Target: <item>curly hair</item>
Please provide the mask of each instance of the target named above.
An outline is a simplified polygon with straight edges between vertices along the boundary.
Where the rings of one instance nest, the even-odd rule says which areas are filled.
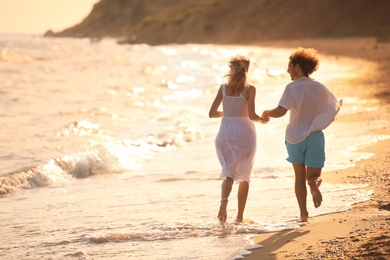
[[[229,64],[230,69],[229,73],[224,76],[228,77],[228,85],[232,87],[232,92],[235,96],[237,93],[241,93],[242,89],[244,88],[247,81],[247,73],[249,69],[250,64],[250,60],[246,57],[241,55],[236,55],[230,59]]]
[[[319,68],[319,60],[317,54],[317,50],[316,50],[312,48],[298,48],[292,52],[289,58],[291,63],[294,65],[298,64],[302,71],[305,76],[307,77]]]

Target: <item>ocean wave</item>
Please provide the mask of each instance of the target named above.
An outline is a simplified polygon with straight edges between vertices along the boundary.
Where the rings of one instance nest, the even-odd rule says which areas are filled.
[[[102,134],[98,124],[93,124],[85,120],[81,121],[75,122],[64,128],[57,136],[79,135],[82,136],[93,136],[85,145],[87,151],[64,156],[51,159],[48,163],[36,166],[26,167],[0,177],[0,197],[12,194],[19,190],[36,188],[57,185],[76,179],[80,179],[103,174],[111,174],[127,172],[137,170],[144,161],[153,158],[153,152],[163,152],[169,150],[174,150],[185,143],[190,142],[201,137],[201,133],[196,128],[183,125],[180,120],[174,123],[176,130],[171,130],[155,134],[148,134],[138,140],[134,140],[106,135]]]
[[[66,157],[53,159],[46,164],[21,170],[10,173],[5,176],[0,177],[0,196],[9,195],[21,189],[30,189],[55,185],[58,184],[63,183],[75,178],[85,178],[94,175],[101,174],[107,171],[106,167],[100,158],[93,154],[85,154],[78,159]]]
[[[175,223],[171,225],[161,224],[152,225],[150,231],[140,231],[116,232],[107,234],[85,237],[90,242],[100,244],[112,242],[135,241],[146,241],[169,240],[185,239],[191,237],[206,237],[210,236],[225,237],[234,234],[258,234],[272,232],[291,230],[298,228],[303,223],[289,223],[283,222],[275,224],[269,223],[257,223],[251,219],[250,221],[242,223],[234,222],[223,225],[214,223]]]

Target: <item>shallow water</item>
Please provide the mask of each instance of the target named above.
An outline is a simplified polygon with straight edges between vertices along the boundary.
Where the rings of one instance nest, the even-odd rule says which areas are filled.
[[[118,45],[109,40],[92,43],[88,40],[43,38],[36,36],[18,36],[2,35],[0,39],[0,83],[1,87],[0,122],[3,126],[0,137],[0,219],[3,242],[0,246],[0,258],[11,259],[59,258],[64,259],[232,259],[248,253],[242,249],[253,246],[250,237],[258,233],[297,228],[297,224],[290,221],[297,218],[298,211],[293,190],[293,179],[291,167],[285,160],[286,155],[283,138],[287,117],[275,120],[266,125],[256,125],[258,136],[258,148],[245,215],[245,224],[233,223],[236,201],[236,185],[229,201],[227,228],[223,229],[215,220],[220,198],[220,166],[215,154],[214,139],[219,127],[219,119],[208,119],[208,109],[227,70],[227,60],[237,52],[252,57],[251,83],[257,87],[257,111],[275,107],[286,83],[290,81],[285,66],[290,51],[249,46],[191,45],[150,46],[146,45]],[[325,132],[327,143],[326,171],[352,166],[355,161],[367,157],[371,154],[357,153],[357,149],[389,136],[377,136],[372,132],[385,126],[387,122],[381,120],[353,123],[336,120]],[[326,182],[326,174],[322,186],[324,202],[319,210],[308,204],[311,216],[347,210],[353,204],[369,199],[370,193],[361,185],[332,185]],[[376,110],[377,103],[346,96],[340,114],[344,115],[353,114],[362,109]],[[357,65],[340,59],[332,79],[353,77]],[[325,60],[321,63],[326,69],[322,74],[321,69],[317,72],[319,80],[326,82],[333,60]]]

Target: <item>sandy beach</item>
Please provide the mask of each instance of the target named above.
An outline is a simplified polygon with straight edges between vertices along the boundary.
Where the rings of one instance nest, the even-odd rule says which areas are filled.
[[[296,230],[276,233],[260,234],[253,239],[255,243],[264,247],[253,251],[251,255],[245,257],[245,259],[333,259],[389,259],[390,255],[390,139],[376,142],[373,146],[365,147],[364,151],[375,154],[368,159],[356,162],[355,167],[336,171],[323,171],[322,177],[326,182],[335,183],[360,183],[367,184],[367,189],[373,190],[372,199],[366,202],[354,205],[351,210],[341,213],[325,215],[309,219],[308,224]],[[356,79],[347,80],[341,84],[349,84],[356,91],[352,94],[358,98],[378,100],[378,110],[357,112],[353,117],[340,117],[336,120],[358,121],[365,117],[374,120],[379,118],[389,120],[390,110],[390,92],[389,81],[390,77],[388,73],[390,66],[390,42],[373,38],[329,39],[300,40],[285,42],[266,42],[258,43],[264,46],[268,46],[285,48],[310,47],[317,49],[320,55],[332,56],[337,59],[342,56],[366,61],[368,68],[361,74],[357,73]],[[389,125],[378,134],[390,135]],[[342,91],[335,96],[342,96]],[[351,92],[350,88],[344,90]]]
[[[0,211],[1,232],[0,259],[138,259],[240,259],[248,253],[244,248],[253,248],[253,240],[263,247],[254,251],[247,259],[368,259],[384,259],[389,249],[389,141],[381,141],[389,137],[388,53],[389,47],[372,39],[348,40],[314,40],[302,42],[260,43],[255,46],[190,45],[160,46],[124,46],[109,40],[96,43],[80,39],[54,39],[31,36],[4,36],[0,40],[8,47],[0,49],[3,72],[0,77],[4,99],[1,119],[7,127],[2,129],[1,143],[4,147],[0,183],[1,206]],[[291,167],[284,159],[283,134],[287,117],[258,128],[261,135],[258,160],[256,160],[246,215],[248,220],[243,227],[230,222],[235,214],[236,196],[232,197],[227,231],[222,229],[215,216],[220,199],[220,167],[215,154],[214,140],[220,122],[208,119],[207,111],[218,87],[215,80],[225,73],[225,59],[239,50],[262,62],[252,79],[260,87],[258,111],[275,105],[286,82],[285,68],[290,50],[299,46],[318,48],[322,64],[314,77],[327,85],[345,103],[334,124],[327,130],[327,160],[322,177],[324,202],[320,209],[314,209],[309,199],[310,215],[309,223],[295,230],[298,207],[294,196]],[[170,79],[177,83],[171,88],[161,80]],[[208,73],[204,68],[218,68]],[[357,153],[356,149],[363,149],[368,152]],[[372,199],[367,201],[373,189]]]

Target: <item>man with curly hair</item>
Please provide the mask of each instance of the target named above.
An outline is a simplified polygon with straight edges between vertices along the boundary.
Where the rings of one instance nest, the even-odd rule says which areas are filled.
[[[307,222],[309,217],[306,202],[307,195],[306,180],[309,185],[315,208],[318,208],[322,202],[322,195],[319,189],[321,182],[321,173],[325,160],[325,139],[322,131],[332,123],[341,106],[343,100],[337,101],[336,97],[322,84],[310,77],[311,74],[318,69],[319,61],[316,50],[309,48],[298,48],[292,52],[290,57],[287,71],[290,75],[292,82],[287,85],[277,107],[271,110],[263,111],[262,118],[267,119],[271,117],[278,118],[284,116],[290,109],[290,119],[285,131],[285,143],[288,155],[287,161],[291,162],[295,173],[295,192],[300,210],[300,217],[299,222]]]

